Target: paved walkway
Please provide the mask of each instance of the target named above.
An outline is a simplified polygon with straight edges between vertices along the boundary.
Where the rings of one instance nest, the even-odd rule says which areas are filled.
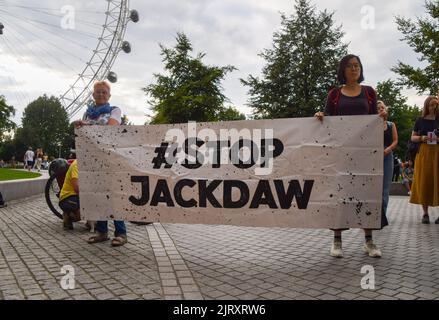
[[[0,209],[0,299],[256,299],[439,299],[439,224],[420,225],[421,207],[408,204],[408,197],[391,197],[389,208],[390,226],[375,234],[375,240],[384,253],[381,259],[370,258],[362,252],[363,232],[355,228],[343,234],[344,259],[335,259],[328,255],[332,238],[331,231],[325,230],[272,228],[259,228],[213,225],[156,224],[145,226],[128,225],[129,242],[125,247],[112,248],[109,242],[91,245],[84,241],[91,235],[81,223],[75,225],[75,231],[64,231],[60,220],[49,212],[42,195],[8,203],[8,207]],[[75,289],[63,290],[60,284],[63,276],[60,269],[66,265],[73,266],[75,274]],[[375,289],[362,289],[360,282],[363,277],[372,274],[360,272],[365,265],[374,267]],[[439,217],[439,209],[435,208],[431,213],[431,218]]]

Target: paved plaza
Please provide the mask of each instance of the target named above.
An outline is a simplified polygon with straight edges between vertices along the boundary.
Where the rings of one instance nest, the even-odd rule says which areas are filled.
[[[64,231],[60,220],[50,212],[42,194],[25,199],[10,201],[8,207],[0,209],[0,299],[223,299],[256,300],[289,299],[439,299],[439,226],[433,223],[439,215],[439,208],[434,208],[430,214],[432,225],[420,224],[421,206],[408,204],[408,197],[392,196],[389,205],[389,226],[373,235],[383,254],[382,259],[370,258],[362,250],[364,235],[362,230],[352,229],[343,233],[344,258],[338,259],[328,256],[333,233],[328,230],[314,229],[261,228],[217,225],[154,224],[143,226],[127,223],[129,244],[113,249],[108,242],[90,245],[85,242],[91,235],[82,223],[76,223],[74,231]],[[74,271],[75,289],[63,289],[61,267],[71,265]],[[363,277],[372,273],[361,273],[364,266],[374,267],[375,289],[363,289],[360,284]]]

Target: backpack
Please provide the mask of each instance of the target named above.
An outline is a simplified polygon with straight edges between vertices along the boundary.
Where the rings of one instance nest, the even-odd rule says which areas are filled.
[[[329,93],[328,97],[329,101],[331,101],[334,106],[334,115],[337,115],[338,109],[338,104],[340,96],[341,91],[341,87],[337,87],[332,89]],[[376,98],[376,94],[372,87],[368,86],[361,86],[363,92],[365,92],[369,107],[369,115],[373,107],[373,102]]]
[[[414,142],[409,139],[409,140],[407,143],[407,152],[406,157],[414,161],[419,150],[420,146],[420,142]]]

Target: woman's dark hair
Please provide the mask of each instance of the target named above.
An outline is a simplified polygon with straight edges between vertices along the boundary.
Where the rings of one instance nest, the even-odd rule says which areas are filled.
[[[338,81],[340,85],[346,84],[345,70],[347,66],[350,59],[355,58],[357,59],[360,65],[360,76],[357,82],[360,83],[364,81],[363,68],[360,58],[357,56],[352,54],[348,54],[342,58],[339,64],[339,66],[337,76]]]

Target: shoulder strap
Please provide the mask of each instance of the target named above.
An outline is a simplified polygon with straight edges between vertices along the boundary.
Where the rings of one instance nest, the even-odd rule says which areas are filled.
[[[333,103],[334,107],[334,115],[337,115],[338,113],[338,103],[339,101],[341,88],[339,87],[335,87],[337,88],[333,88],[330,92],[330,101]]]
[[[369,91],[370,87],[368,86],[362,86],[364,89],[365,94],[368,102],[369,108],[369,115],[370,113],[372,108],[373,98],[372,98],[370,93]]]

